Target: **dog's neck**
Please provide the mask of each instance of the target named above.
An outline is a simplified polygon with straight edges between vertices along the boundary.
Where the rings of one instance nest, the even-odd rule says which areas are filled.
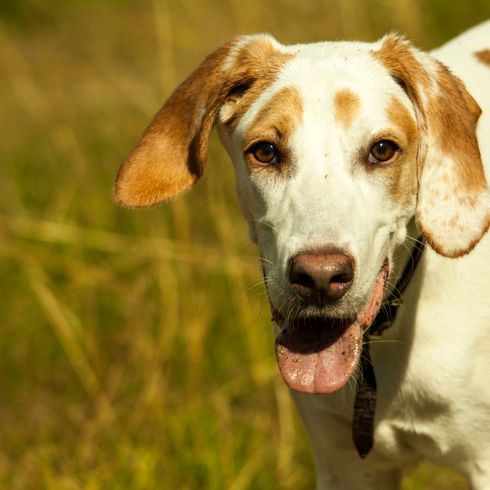
[[[369,342],[364,342],[361,363],[362,376],[358,383],[358,387],[355,399],[352,427],[352,433],[354,444],[361,458],[366,457],[374,443],[374,423],[377,389],[375,371],[370,355]],[[399,306],[402,304],[402,294],[409,283],[421,257],[425,244],[423,237],[411,234],[416,232],[416,226],[412,219],[406,244],[402,247],[406,257],[400,258],[403,265],[399,270],[399,275],[395,285],[385,298],[384,305],[380,310],[367,334],[379,336],[395,322]]]

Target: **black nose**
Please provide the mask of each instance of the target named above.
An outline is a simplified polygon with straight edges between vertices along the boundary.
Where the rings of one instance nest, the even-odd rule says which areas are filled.
[[[354,274],[354,268],[353,259],[349,256],[341,252],[330,253],[316,252],[309,253],[305,252],[295,256],[290,260],[289,267],[289,280],[293,288],[300,297],[310,304],[314,304],[320,306],[334,302],[342,298],[352,285]]]

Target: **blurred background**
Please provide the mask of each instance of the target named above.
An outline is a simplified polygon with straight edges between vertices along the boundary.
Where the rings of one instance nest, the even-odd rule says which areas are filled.
[[[268,308],[254,247],[250,245],[235,202],[231,167],[213,136],[206,175],[191,193],[167,205],[139,212],[115,206],[111,189],[116,170],[164,99],[208,52],[237,33],[271,32],[283,43],[336,39],[374,40],[393,29],[403,32],[422,48],[430,49],[490,16],[490,1],[390,0],[211,0],[1,0],[0,5],[0,392],[0,489],[312,489],[314,478],[308,445],[276,366]],[[459,490],[468,488],[460,476],[424,463],[406,476],[403,489]]]

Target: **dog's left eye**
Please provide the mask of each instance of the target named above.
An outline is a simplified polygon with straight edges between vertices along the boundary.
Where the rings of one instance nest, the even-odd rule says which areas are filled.
[[[270,142],[263,141],[255,144],[248,150],[258,162],[266,164],[275,164],[279,162],[279,153],[276,147]]]
[[[388,162],[390,160],[395,156],[399,149],[398,145],[392,141],[388,140],[382,140],[377,142],[371,147],[370,152],[368,158],[368,162],[372,164]]]

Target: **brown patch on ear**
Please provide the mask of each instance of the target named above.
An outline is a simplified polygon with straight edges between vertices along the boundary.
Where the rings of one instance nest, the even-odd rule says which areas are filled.
[[[457,257],[469,252],[476,245],[488,228],[490,221],[490,198],[482,164],[476,134],[476,126],[481,110],[462,82],[445,66],[430,56],[418,51],[407,41],[391,34],[383,39],[380,49],[373,53],[374,58],[386,68],[411,99],[416,111],[420,137],[418,160],[419,187],[416,219],[419,227],[429,243],[438,253],[450,257]]]
[[[466,90],[462,82],[450,72],[448,68],[439,63],[436,70],[439,91],[439,95],[431,98],[428,105],[428,112],[427,116],[430,120],[430,128],[433,133],[434,141],[438,146],[441,152],[450,155],[457,164],[454,169],[457,174],[455,192],[473,192],[487,188],[476,134],[476,124],[481,113],[481,109],[473,98]]]
[[[230,52],[241,40],[237,38],[219,48],[208,56],[203,62],[176,90],[155,116],[147,128],[138,144],[121,167],[116,178],[115,187],[116,197],[122,204],[135,207],[152,205],[179,194],[188,188],[199,178],[202,173],[207,154],[207,140],[226,85],[223,80],[225,76],[222,67]]]
[[[346,129],[350,127],[360,108],[360,100],[357,94],[348,89],[342,89],[335,94],[334,101],[335,121]]]
[[[417,84],[418,89],[428,91],[431,87],[431,78],[428,72],[420,61],[415,56],[416,52],[410,42],[398,35],[389,35],[384,38],[380,49],[372,53],[375,58],[383,64],[397,81],[402,83],[404,89],[410,90],[411,86],[406,82],[413,82]],[[409,95],[417,97],[418,93],[414,92]]]
[[[278,149],[281,155],[280,163],[276,165],[265,165],[255,160],[251,154],[247,154],[247,162],[252,172],[279,172],[283,175],[290,176],[293,170],[292,153],[288,144],[288,139],[301,122],[303,113],[303,105],[301,97],[297,89],[292,86],[286,86],[274,93],[257,114],[246,130],[244,136],[244,150],[255,142],[268,141],[274,144]]]
[[[119,202],[124,205],[134,207],[149,206],[160,202],[177,195],[192,186],[202,173],[202,159],[206,155],[198,155],[197,148],[191,150],[191,141],[189,141],[189,133],[186,128],[190,128],[192,123],[184,115],[182,120],[177,120],[177,112],[161,110],[156,116],[144,134],[140,142],[120,168],[115,181],[115,193]],[[166,118],[166,111],[171,113]],[[178,106],[177,102],[174,107]]]
[[[489,66],[490,66],[490,49],[486,49],[474,53],[474,54],[478,61]]]
[[[238,37],[227,43],[209,55],[197,69],[179,86],[153,119],[136,147],[121,167],[116,178],[115,194],[121,204],[136,207],[153,205],[178,195],[191,187],[202,174],[206,162],[209,137],[219,110],[227,98],[236,95],[243,88],[266,75],[272,77],[278,72],[279,60],[273,65],[264,66],[264,60],[275,57],[272,54],[278,51],[271,37],[263,35],[249,37]]]

